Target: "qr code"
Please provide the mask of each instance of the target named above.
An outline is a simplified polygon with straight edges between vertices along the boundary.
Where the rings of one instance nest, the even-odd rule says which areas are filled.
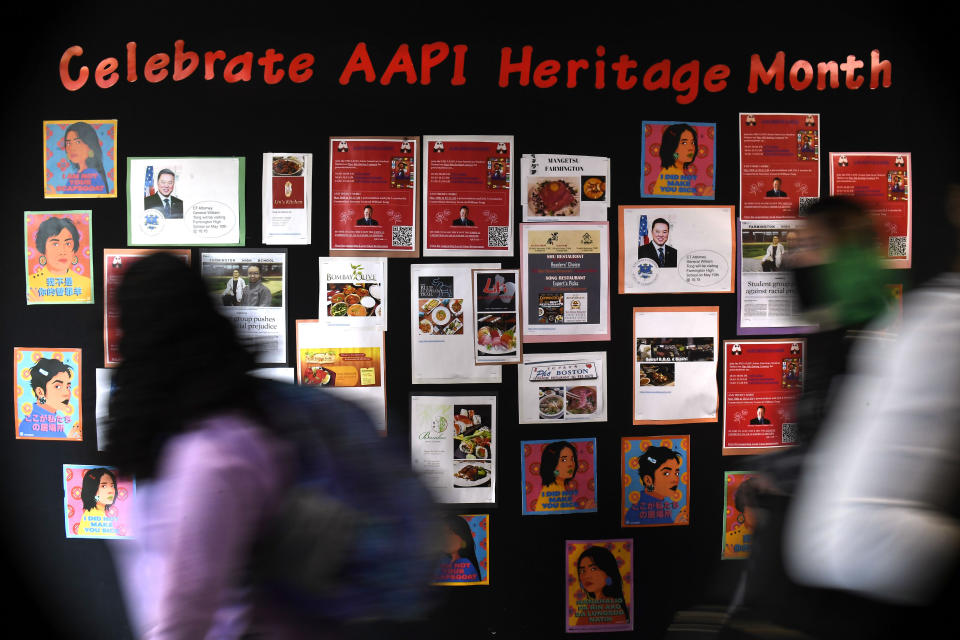
[[[509,226],[490,226],[488,229],[488,247],[509,247]]]
[[[801,217],[806,217],[808,209],[819,201],[819,197],[808,197],[801,196],[799,199],[799,208],[798,215]]]
[[[798,437],[797,424],[795,423],[783,423],[781,427],[781,442],[784,444],[792,444],[797,442]]]
[[[392,246],[407,247],[413,247],[413,226],[392,226]]]
[[[906,257],[907,253],[907,236],[890,236],[888,244],[888,257]]]

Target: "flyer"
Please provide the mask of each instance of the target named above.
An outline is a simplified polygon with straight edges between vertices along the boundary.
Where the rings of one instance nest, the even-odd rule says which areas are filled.
[[[878,247],[886,268],[906,269],[912,266],[912,159],[910,153],[850,152],[840,153],[830,152],[830,195],[854,197],[867,209],[873,218]]]
[[[387,330],[387,258],[377,257],[355,257],[339,258],[319,257],[319,280],[320,284],[318,317],[322,322],[332,326],[359,327],[377,327]]]
[[[642,198],[678,198],[712,200],[715,194],[716,139],[716,123],[668,121],[644,121],[641,145],[643,155]]]
[[[690,525],[690,436],[686,435],[664,436],[622,437],[622,460],[621,527],[671,526]]]
[[[499,263],[466,263],[462,264],[411,264],[410,282],[411,290],[411,364],[413,384],[501,383],[503,366],[497,365],[480,366],[475,363],[474,349],[476,316],[473,302],[472,269],[499,269]]]
[[[497,478],[497,395],[466,394],[458,395],[422,394],[411,396],[411,443],[413,468],[419,474],[438,502],[452,504],[495,503]]]
[[[134,262],[152,253],[167,252],[181,259],[189,265],[191,261],[191,250],[187,249],[103,249],[103,281],[104,337],[104,367],[116,367],[121,361],[119,349],[121,334],[119,309],[117,305],[117,293],[126,271]]]
[[[127,158],[127,216],[128,244],[133,246],[168,245],[242,246],[245,239],[245,157],[193,157]]]
[[[468,514],[462,515],[450,514],[444,517],[445,533],[443,541],[444,559],[436,570],[432,584],[443,586],[457,586],[490,585],[489,569],[490,565],[490,514]]]
[[[386,435],[385,346],[385,333],[377,328],[358,328],[332,327],[315,320],[297,320],[297,382],[303,385],[324,387],[328,393],[350,400],[366,411],[379,432]]]
[[[724,340],[724,410],[722,451],[724,455],[763,453],[797,443],[796,404],[803,389],[805,369],[806,342],[803,338]]]
[[[424,136],[425,173],[423,185],[424,203],[423,230],[424,256],[514,256],[513,238],[514,202],[511,188],[514,158],[513,136]]]
[[[822,145],[819,114],[749,114],[741,113],[739,117],[741,198],[740,215],[742,220],[779,220],[796,219],[799,215],[799,209],[812,199],[820,196],[820,150]]]
[[[633,599],[633,539],[602,539],[598,540],[566,540],[564,557],[566,593],[565,619],[567,632],[629,631],[634,628]]]
[[[83,441],[82,417],[82,389],[81,348],[36,348],[14,347],[13,359],[14,373],[14,406],[16,439]]]
[[[135,480],[121,476],[116,468],[93,465],[63,464],[62,468],[63,476],[65,529],[67,538],[114,539],[130,539],[134,537],[131,527],[135,497]]]
[[[636,352],[633,376],[634,394],[633,424],[717,422],[718,397],[716,352],[719,345],[719,306],[693,306],[689,307],[634,307],[634,341]]]
[[[734,291],[735,275],[736,223],[734,207],[730,206],[619,206],[619,248],[620,258],[619,293],[730,293]]]
[[[574,221],[581,220],[606,220],[608,208],[612,200],[610,190],[610,159],[606,157],[552,154],[522,154],[521,167],[522,218],[524,222],[541,222],[556,218]]]
[[[607,418],[607,383],[606,352],[573,352],[569,353],[548,353],[524,354],[518,373],[518,388],[519,424],[552,424],[568,422],[605,422]]]
[[[420,137],[332,137],[329,146],[330,173],[329,177],[330,255],[363,255],[398,257],[420,257],[416,231],[419,218],[419,201],[420,173],[418,169]]]
[[[473,294],[476,314],[474,351],[475,363],[479,365],[492,364],[517,364],[521,361],[522,351],[522,335],[518,301],[522,296],[519,286],[521,273],[516,269],[504,270],[472,270]]]
[[[47,212],[24,211],[26,292],[27,304],[90,304],[94,303],[92,257],[92,228],[91,211]]]
[[[521,476],[523,480],[522,515],[542,515],[597,512],[597,470],[596,457],[597,443],[596,438],[571,438],[567,440],[557,439],[521,441]]]
[[[254,355],[258,363],[287,364],[287,352],[286,249],[261,250],[203,249],[201,253],[201,274],[216,305],[234,324],[239,339]]]
[[[723,538],[721,559],[745,559],[749,557],[752,544],[752,538],[756,522],[757,497],[758,489],[753,479],[757,474],[752,471],[725,471],[724,476],[724,505]]]
[[[312,153],[287,153],[274,152],[263,154],[262,169],[262,235],[263,245],[298,245],[311,243],[312,187],[313,178]]]
[[[522,317],[525,342],[556,342],[610,340],[609,223],[605,222],[525,224],[520,224],[522,253],[521,259],[523,299]]]
[[[117,119],[89,119],[85,120],[59,120],[43,121],[44,153],[44,198],[117,198],[116,162],[119,157],[117,149]]]

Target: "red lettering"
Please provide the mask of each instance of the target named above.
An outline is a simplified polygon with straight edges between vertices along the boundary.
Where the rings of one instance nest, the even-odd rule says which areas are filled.
[[[818,75],[817,90],[821,91],[825,89],[827,80],[829,76],[830,87],[835,89],[839,87],[839,72],[837,63],[833,61],[818,63]]]
[[[880,86],[879,75],[883,73],[882,87],[886,88],[890,87],[892,83],[892,63],[888,60],[880,61],[880,54],[878,49],[871,50],[871,73],[870,88],[875,89]]]
[[[848,89],[859,89],[865,79],[857,75],[856,70],[864,67],[864,63],[852,55],[848,55],[845,63],[840,63],[839,68],[845,72],[845,84]]]
[[[291,81],[295,83],[301,83],[305,82],[311,78],[313,74],[312,66],[315,60],[314,56],[309,53],[301,53],[293,58],[288,68],[288,76]]]
[[[461,86],[466,83],[466,79],[464,73],[465,55],[468,49],[467,45],[454,45],[454,71],[453,76],[451,79],[451,85],[456,86]]]
[[[95,82],[101,88],[106,89],[111,87],[117,83],[119,79],[119,74],[115,72],[119,66],[118,60],[112,57],[108,57],[101,61],[98,65],[95,72]]]
[[[783,91],[784,87],[785,52],[779,51],[769,69],[765,69],[758,54],[751,55],[750,76],[748,86],[748,93],[756,93],[758,89],[758,80],[767,86],[773,81],[775,88],[779,91]]]
[[[358,71],[363,71],[365,81],[368,83],[374,82],[376,78],[376,74],[374,70],[373,65],[364,42],[359,42],[356,46],[348,62],[339,78],[339,83],[346,86],[351,80],[351,76]]]
[[[694,60],[678,67],[674,74],[672,84],[673,88],[678,94],[675,101],[680,104],[688,104],[694,101],[698,95],[699,77],[699,60]]]
[[[224,69],[224,79],[229,83],[235,83],[240,81],[249,82],[251,78],[253,62],[253,52],[246,52],[236,56],[229,61]]]
[[[218,60],[222,61],[226,59],[226,53],[222,50],[215,51],[209,51],[204,54],[204,65],[205,67],[204,80],[210,80],[214,78],[216,74],[214,66],[214,63]]]
[[[164,68],[169,63],[170,59],[169,55],[162,53],[158,53],[151,56],[146,62],[144,68],[144,77],[148,82],[155,83],[162,81],[168,75],[168,71]]]
[[[405,73],[407,85],[416,83],[417,79],[416,69],[411,58],[408,45],[404,43],[400,45],[392,58],[380,80],[380,83],[385,86],[391,82],[394,74],[401,73]]]
[[[806,89],[811,83],[813,79],[813,69],[811,64],[807,60],[799,59],[791,66],[790,73],[790,85],[794,90],[799,91]]]
[[[727,65],[719,64],[710,67],[704,74],[704,87],[707,91],[712,93],[721,91],[725,89],[727,84],[726,79],[730,76],[731,70]]]
[[[194,72],[199,65],[199,55],[192,51],[184,51],[184,40],[180,39],[175,41],[174,46],[174,69],[172,77],[174,81],[179,81],[188,77]]]
[[[70,77],[69,70],[69,63],[72,58],[83,54],[83,49],[79,46],[74,45],[66,49],[61,59],[59,67],[61,82],[66,89],[70,91],[75,91],[84,86],[89,76],[89,69],[85,66],[81,66],[78,74],[75,79]]]
[[[603,60],[597,60],[595,64],[595,88],[602,89],[605,87],[605,64]],[[605,48],[601,45],[596,48],[596,54],[599,58],[605,55]]]
[[[577,74],[580,69],[589,69],[589,62],[585,59],[571,60],[573,59],[567,61],[567,82],[566,84],[567,88],[575,88],[577,85]]]
[[[445,60],[449,53],[449,46],[443,42],[431,43],[421,46],[421,85],[429,85],[431,82],[431,69]]]
[[[665,59],[649,67],[643,76],[643,86],[646,91],[654,91],[658,89],[666,89],[670,87],[670,59]]]
[[[630,58],[627,54],[622,54],[617,62],[611,63],[611,69],[617,72],[617,76],[616,85],[619,90],[627,90],[631,89],[637,84],[638,80],[636,76],[629,76],[629,70],[638,67],[638,63]]]
[[[501,49],[501,61],[498,86],[506,88],[509,84],[509,75],[517,72],[520,76],[518,83],[521,86],[528,86],[530,79],[530,73],[532,53],[532,46],[528,45],[521,48],[521,60],[517,63],[510,62],[512,50],[509,46]]]
[[[137,76],[136,69],[137,65],[136,61],[137,59],[136,55],[137,43],[132,41],[127,43],[126,47],[127,51],[127,81],[131,83],[137,81]]]
[[[264,81],[268,84],[277,84],[282,80],[284,73],[284,69],[274,70],[274,64],[283,60],[283,55],[277,53],[273,48],[269,48],[265,52],[264,56],[260,57],[257,61],[260,65],[264,67]]]
[[[557,83],[556,73],[560,70],[562,66],[560,62],[552,59],[548,59],[538,64],[534,71],[534,85],[540,88],[547,88],[552,86]]]

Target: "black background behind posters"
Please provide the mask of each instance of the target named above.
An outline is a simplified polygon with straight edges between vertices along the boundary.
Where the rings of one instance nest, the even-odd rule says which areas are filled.
[[[260,154],[274,150],[314,152],[313,246],[289,246],[288,358],[294,364],[294,320],[316,316],[318,287],[316,260],[328,247],[326,142],[331,135],[514,134],[516,166],[522,153],[565,153],[612,157],[611,259],[616,260],[616,205],[641,203],[641,120],[717,122],[716,204],[738,204],[738,112],[816,112],[822,114],[821,193],[828,193],[828,151],[912,151],[914,269],[892,273],[910,289],[948,266],[956,248],[942,209],[946,185],[957,176],[957,94],[947,25],[929,24],[900,12],[895,16],[796,5],[699,12],[692,6],[654,4],[626,13],[599,4],[547,7],[522,15],[505,6],[463,5],[461,14],[413,3],[388,9],[324,10],[321,16],[301,15],[295,6],[235,2],[215,9],[169,4],[120,15],[93,2],[62,9],[15,9],[6,15],[4,48],[3,259],[6,300],[1,388],[10,390],[13,346],[67,346],[83,348],[85,440],[81,443],[15,441],[9,396],[2,457],[8,508],[2,540],[9,577],[19,596],[5,602],[40,637],[70,631],[74,637],[129,638],[121,598],[104,542],[63,537],[61,464],[110,464],[96,449],[94,369],[102,364],[102,249],[126,246],[126,156],[247,156],[245,247],[261,247]],[[630,376],[610,376],[608,423],[516,426],[516,367],[504,367],[500,412],[500,495],[491,515],[491,586],[436,589],[442,603],[433,616],[440,627],[459,636],[560,636],[564,630],[563,540],[628,536],[619,526],[620,436],[691,434],[691,525],[628,532],[636,542],[634,618],[641,637],[662,637],[675,611],[698,603],[727,604],[744,563],[720,560],[723,470],[750,469],[749,459],[720,457],[720,424],[632,427]],[[93,209],[95,305],[26,307],[24,303],[23,211]],[[598,437],[599,510],[592,514],[521,518],[520,471],[516,454],[520,439]],[[42,199],[42,119],[118,118],[118,199]],[[168,52],[180,37],[191,51],[225,50],[228,56],[275,47],[287,60],[303,51],[315,54],[314,77],[304,84],[266,85],[257,73],[249,84],[203,80],[201,71],[180,82],[147,83],[142,65],[153,52]],[[871,48],[893,63],[892,87],[831,90],[746,90],[751,53],[758,53],[766,65],[783,49],[789,67],[795,59],[844,61],[851,53],[869,64]],[[387,339],[388,438],[404,450],[409,447],[410,329],[408,325],[409,259],[389,259],[390,324]],[[389,86],[364,82],[359,73],[347,87],[336,82],[357,41],[365,41],[379,74],[402,42],[418,62],[422,43],[468,44],[464,86],[450,86],[450,61],[433,70],[431,85],[409,84],[398,74]],[[616,90],[609,66],[623,52],[640,61],[640,71],[666,57],[676,66],[693,59],[731,67],[727,88],[680,106],[673,91]],[[529,352],[607,350],[611,372],[628,367],[633,305],[720,305],[720,339],[736,336],[736,295],[612,295],[612,342],[529,346]],[[500,48],[510,46],[516,61],[523,45],[533,45],[533,65],[546,58],[596,60],[598,44],[606,47],[607,89],[596,90],[585,72],[578,88],[521,86],[497,87]],[[91,81],[77,92],[60,85],[57,65],[66,47],[81,44],[90,72],[107,55],[121,59],[121,81],[105,91]],[[139,81],[126,83],[124,61],[126,41],[138,42]],[[489,386],[423,386],[414,391],[488,391]],[[411,625],[404,629],[432,637],[432,627]],[[518,268],[519,253],[502,260],[504,267]],[[611,291],[617,291],[617,268],[611,264]],[[514,179],[515,218],[522,212]]]

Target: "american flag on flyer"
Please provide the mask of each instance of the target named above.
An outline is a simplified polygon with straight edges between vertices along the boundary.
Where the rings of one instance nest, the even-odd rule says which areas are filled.
[[[154,175],[153,166],[149,165],[146,169],[145,174],[144,193],[144,197],[149,197],[155,193],[154,182]],[[644,223],[645,225],[645,218]]]
[[[639,229],[638,236],[639,234],[638,242],[638,246],[642,246],[648,244],[650,241],[648,235],[648,229],[647,214],[640,215]]]

